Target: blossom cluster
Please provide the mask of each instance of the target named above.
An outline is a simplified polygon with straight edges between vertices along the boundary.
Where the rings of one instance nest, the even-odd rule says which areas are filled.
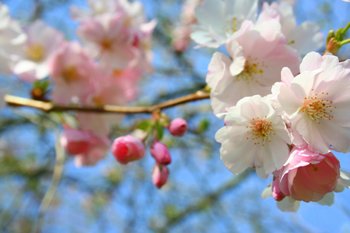
[[[200,46],[218,50],[212,56],[206,77],[206,83],[210,90],[211,105],[215,115],[224,120],[224,125],[216,134],[215,138],[221,145],[220,151],[221,159],[229,170],[237,175],[249,168],[254,168],[260,177],[273,176],[272,183],[264,193],[273,197],[282,209],[289,210],[295,209],[300,201],[330,203],[333,193],[350,186],[350,175],[340,170],[340,163],[333,152],[350,152],[350,125],[348,119],[350,112],[350,60],[341,61],[330,53],[336,53],[343,44],[350,43],[349,39],[342,41],[349,27],[329,35],[326,42],[317,24],[308,21],[298,24],[293,11],[293,1],[282,0],[269,4],[265,2],[260,8],[258,0],[188,0],[184,6],[179,27],[174,31],[173,46],[175,51],[182,52],[188,48],[190,37]],[[31,94],[34,99],[45,100],[50,99],[56,105],[84,107],[99,107],[107,105],[124,105],[135,99],[138,93],[138,85],[143,75],[152,71],[151,43],[156,21],[146,21],[141,2],[124,0],[88,0],[88,9],[72,8],[70,13],[77,24],[77,41],[70,41],[60,32],[39,20],[22,27],[10,16],[7,7],[0,3],[0,72],[15,75],[22,80],[34,83]],[[141,121],[132,134],[116,138],[112,143],[108,137],[113,124],[120,122],[121,118],[112,115],[81,112],[75,113],[73,121],[62,118],[63,128],[60,141],[67,153],[74,157],[77,166],[94,165],[104,157],[110,148],[116,160],[123,165],[145,157],[146,145],[150,143],[150,153],[155,162],[152,177],[155,186],[161,188],[167,181],[172,158],[166,145],[162,140],[164,128],[173,136],[182,137],[187,130],[187,122],[180,118],[170,120],[157,108],[150,119]],[[318,53],[325,44],[326,52],[322,55]]]
[[[70,41],[59,31],[39,19],[23,27],[10,17],[8,10],[5,5],[0,5],[0,32],[2,36],[0,40],[0,48],[1,72],[15,75],[25,81],[34,83],[32,94],[33,98],[43,100],[50,99],[56,104],[78,106],[102,106],[107,104],[124,105],[137,97],[138,85],[143,75],[151,71],[151,51],[152,33],[156,25],[155,21],[146,22],[141,3],[137,2],[130,3],[126,0],[110,0],[96,1],[90,0],[88,4],[88,9],[71,8],[72,16],[78,23],[77,32],[78,37],[76,41]],[[113,125],[121,119],[114,116],[81,112],[75,114],[74,121],[64,122],[63,132],[61,136],[61,142],[69,154],[74,156],[77,165],[94,165],[107,154],[111,143],[108,136]]]
[[[255,169],[258,175],[264,178],[272,175],[274,180],[268,189],[281,208],[287,210],[294,210],[300,201],[317,202],[332,198],[332,193],[348,186],[346,173],[340,171],[340,164],[333,152],[350,152],[350,125],[348,119],[350,115],[350,60],[341,61],[335,56],[326,52],[323,56],[314,51],[321,49],[324,40],[318,26],[311,22],[296,23],[292,5],[284,0],[270,4],[264,3],[260,12],[258,12],[258,1],[223,0],[215,1],[205,0],[196,11],[197,22],[191,35],[192,39],[202,47],[220,48],[220,52],[214,53],[209,64],[206,81],[211,90],[211,106],[216,116],[224,120],[224,125],[216,134],[216,139],[221,145],[220,152],[221,158],[227,168],[235,174],[239,174],[249,168]]]

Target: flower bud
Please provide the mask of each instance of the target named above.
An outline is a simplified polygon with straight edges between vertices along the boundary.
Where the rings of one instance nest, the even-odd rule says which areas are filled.
[[[322,199],[325,194],[334,191],[340,174],[340,165],[338,160],[331,152],[326,154],[321,154],[310,151],[307,147],[302,148],[294,148],[286,165],[274,173],[275,177],[272,189],[276,195],[275,199],[277,200],[284,195],[285,196],[289,196],[296,200],[308,202],[311,201],[318,201]]]
[[[182,136],[186,133],[187,129],[187,123],[184,119],[180,118],[175,118],[177,119],[172,120],[168,128],[170,133],[174,136],[178,136],[178,137]]]
[[[284,199],[285,197],[285,196],[281,191],[279,188],[279,186],[277,182],[278,182],[278,180],[275,176],[273,181],[272,188],[272,194],[273,198],[277,201],[280,201]]]
[[[112,148],[112,152],[117,161],[121,163],[122,164],[126,164],[129,162],[137,160],[143,158],[145,151],[144,145],[142,141],[140,139],[130,135],[126,135],[128,136],[124,136],[116,138],[113,143]]]
[[[154,168],[152,174],[152,181],[155,186],[160,189],[167,181],[168,180],[169,172],[168,168],[165,166],[157,164]]]
[[[163,143],[156,141],[151,147],[151,152],[152,158],[153,156],[156,161],[156,162],[162,165],[167,165],[171,163],[171,157],[167,147]]]
[[[90,146],[91,137],[89,133],[84,131],[74,129],[66,127],[63,132],[60,139],[61,144],[69,154],[74,155],[83,154],[87,152],[89,150]]]

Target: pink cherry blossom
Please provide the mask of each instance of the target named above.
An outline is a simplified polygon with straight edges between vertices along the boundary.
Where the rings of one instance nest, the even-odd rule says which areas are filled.
[[[153,184],[159,189],[165,185],[168,179],[169,173],[169,171],[167,167],[165,166],[156,164],[154,168],[153,167],[152,178]]]
[[[60,140],[62,145],[69,154],[74,155],[82,154],[86,153],[89,149],[91,143],[90,142],[92,138],[91,134],[86,131],[77,130],[72,128],[66,127],[63,132]]]
[[[157,141],[153,143],[151,147],[151,154],[158,164],[165,165],[169,165],[171,162],[171,156],[168,149],[166,145],[160,142]]]
[[[169,126],[168,127],[169,131],[173,136],[177,136],[180,137],[184,135],[186,133],[187,129],[187,124],[186,120],[185,120],[181,118],[176,118],[171,121]]]
[[[186,0],[184,4],[183,5],[181,14],[180,19],[180,23],[175,29],[173,32],[173,38],[172,45],[175,50],[175,51],[182,52],[186,50],[189,45],[190,41],[190,36],[192,31],[192,27],[195,22],[196,24],[195,10],[202,1],[203,0]]]
[[[75,164],[78,166],[94,165],[100,160],[105,157],[109,147],[110,143],[109,139],[105,136],[96,134],[90,131],[83,130],[79,129],[74,129],[69,127],[65,127],[63,132],[61,136],[61,144],[66,150],[69,154],[74,155],[75,159]]]
[[[291,130],[295,131],[312,149],[322,153],[328,153],[329,149],[333,149],[337,151],[346,152],[350,150],[350,126],[348,123],[348,117],[350,113],[350,96],[348,90],[350,87],[350,65],[349,61],[341,62],[334,55],[328,55],[322,56],[316,53],[310,53],[305,56],[300,66],[301,73],[294,78],[290,84],[282,83],[274,91],[280,104],[280,108],[284,111],[290,123]]]
[[[94,165],[104,158],[106,155],[108,151],[110,144],[109,140],[106,138],[101,138],[94,146],[90,148],[90,149],[87,153],[81,154],[75,156],[75,164],[77,167]]]
[[[272,189],[276,191],[274,196],[276,200],[281,200],[285,195],[297,200],[309,202],[310,201],[319,201],[328,193],[334,191],[340,174],[340,167],[339,162],[334,155],[330,152],[326,154],[321,154],[311,151],[306,148],[294,148],[291,153],[290,157],[286,164],[279,170],[274,173],[275,176]]]
[[[295,50],[289,47],[281,31],[280,23],[274,19],[271,19],[255,24],[249,21],[245,21],[240,30],[236,32],[234,37],[226,44],[230,57],[227,57],[223,54],[219,52],[214,53],[208,68],[208,72],[206,80],[211,89],[211,104],[215,114],[219,116],[226,111],[227,108],[236,104],[239,99],[256,94],[265,95],[269,94],[272,86],[276,82],[280,80],[281,69],[286,66],[290,68],[294,74],[298,71],[299,58]]]
[[[98,6],[103,8],[102,12],[80,18],[80,24],[78,32],[91,55],[99,60],[103,66],[112,70],[116,69],[121,70],[128,68],[136,67],[146,73],[151,70],[150,64],[151,56],[150,44],[153,30],[156,24],[156,21],[145,22],[142,6],[138,3],[130,3],[127,1],[116,1],[109,9],[105,9],[104,4]]]
[[[92,56],[97,58],[107,67],[111,69],[122,69],[126,67],[131,63],[135,63],[138,57],[138,51],[132,44],[132,39],[129,35],[128,30],[121,22],[123,20],[120,15],[106,15],[103,20],[91,19],[82,23],[78,30],[79,35],[81,36],[86,44],[89,51]]]
[[[50,74],[53,80],[54,86],[52,96],[54,102],[62,104],[66,104],[73,103],[77,104],[86,103],[94,88],[93,79],[99,78],[100,75],[93,61],[90,59],[79,45],[75,43],[66,43],[59,48],[52,57],[49,66]]]
[[[133,136],[129,135],[125,136],[124,136],[116,138],[113,143],[112,148],[112,152],[117,161],[121,163],[122,164],[126,164],[133,161],[143,158],[144,154],[145,154],[145,150],[143,142],[139,139]]]

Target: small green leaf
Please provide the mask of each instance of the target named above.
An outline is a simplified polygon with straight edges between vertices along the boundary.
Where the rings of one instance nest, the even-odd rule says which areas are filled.
[[[176,217],[178,215],[178,211],[176,206],[171,204],[167,204],[169,205],[165,205],[164,209],[164,213],[167,218],[170,219]]]
[[[203,133],[207,131],[209,129],[210,123],[208,119],[205,119],[201,120],[199,124],[197,129],[198,133]]]
[[[150,130],[152,127],[152,121],[148,119],[147,120],[143,120],[137,123],[136,128],[137,128],[146,132],[150,131]]]
[[[162,125],[157,122],[155,125],[155,135],[157,140],[162,140],[162,139],[164,135],[164,127]]]

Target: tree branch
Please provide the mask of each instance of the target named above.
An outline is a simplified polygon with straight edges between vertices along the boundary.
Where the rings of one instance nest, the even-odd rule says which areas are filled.
[[[173,226],[177,224],[185,219],[191,215],[195,213],[200,212],[216,203],[223,195],[232,190],[238,187],[241,182],[247,178],[252,174],[251,170],[246,170],[246,171],[236,176],[231,180],[221,186],[215,191],[206,195],[200,199],[196,202],[188,206],[183,209],[176,212],[169,218],[166,221],[164,225],[159,228],[154,229],[160,233],[166,232]]]
[[[57,105],[50,102],[35,100],[16,96],[10,95],[5,95],[4,99],[7,104],[14,107],[23,106],[38,109],[47,112],[77,111],[85,112],[104,113],[111,113],[130,114],[153,113],[153,112],[173,107],[187,103],[210,98],[210,94],[203,90],[199,90],[194,93],[170,100],[162,102],[161,103],[149,106],[118,106],[114,105],[92,106],[87,106],[61,105]]]

